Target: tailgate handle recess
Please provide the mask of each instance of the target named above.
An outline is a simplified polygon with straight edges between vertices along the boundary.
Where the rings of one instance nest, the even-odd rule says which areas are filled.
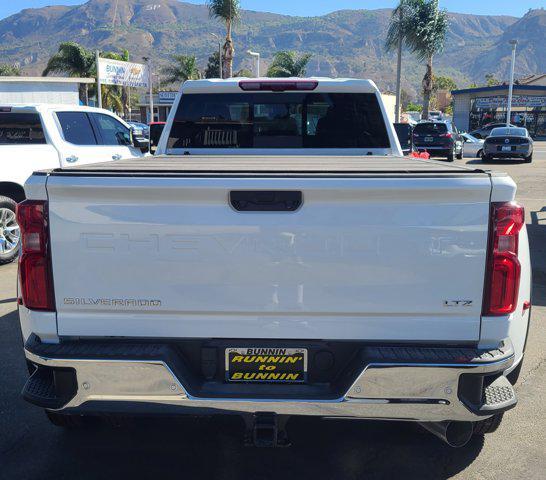
[[[230,191],[230,202],[233,208],[238,211],[285,211],[289,212],[297,210],[302,204],[302,191]]]

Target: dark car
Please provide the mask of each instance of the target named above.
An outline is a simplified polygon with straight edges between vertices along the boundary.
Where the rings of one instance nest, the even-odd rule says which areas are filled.
[[[507,127],[506,126],[493,129],[490,135],[485,140],[482,151],[482,160],[486,162],[496,158],[521,158],[528,163],[532,162],[533,146],[533,141],[528,133],[527,129],[518,127]]]
[[[484,139],[488,136],[494,128],[506,127],[506,123],[489,123],[473,131],[469,132],[470,134],[471,135],[479,139]],[[514,125],[509,125],[512,127],[517,127]]]
[[[417,124],[413,129],[413,145],[418,152],[425,152],[429,153],[431,157],[444,157],[449,161],[453,161],[455,157],[462,160],[463,152],[463,140],[456,128],[452,123],[448,122],[425,121]]]
[[[412,135],[413,129],[411,125],[407,123],[393,123],[401,147],[404,155],[408,155],[413,150]]]
[[[161,135],[165,126],[165,122],[154,122],[149,124],[150,152],[154,153],[157,148]]]

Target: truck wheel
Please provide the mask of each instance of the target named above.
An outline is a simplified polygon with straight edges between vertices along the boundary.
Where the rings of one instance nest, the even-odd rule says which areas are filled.
[[[69,429],[78,428],[85,426],[86,422],[85,423],[86,418],[82,416],[78,415],[62,414],[54,412],[48,410],[44,410],[49,421],[55,426]]]
[[[500,425],[503,417],[503,413],[500,413],[488,418],[474,423],[473,435],[480,436],[487,434],[492,433],[496,431]]]
[[[17,223],[16,216],[16,202],[10,198],[4,196],[0,196],[0,265],[9,263],[16,259],[18,255],[20,243],[20,229]]]

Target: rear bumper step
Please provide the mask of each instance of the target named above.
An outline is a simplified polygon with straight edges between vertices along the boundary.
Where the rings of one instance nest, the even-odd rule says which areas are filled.
[[[219,382],[209,382],[219,388],[215,396],[192,395],[192,380],[169,344],[97,342],[65,342],[55,345],[42,344],[35,336],[30,338],[25,348],[26,358],[38,368],[25,387],[23,394],[28,401],[49,409],[68,412],[195,413],[250,413],[269,412],[281,415],[311,415],[331,417],[337,416],[375,419],[400,419],[425,422],[435,422],[448,420],[475,421],[513,407],[517,401],[513,389],[502,373],[513,364],[514,354],[510,340],[503,341],[498,348],[489,350],[449,347],[365,346],[360,351],[360,362],[352,380],[342,394],[334,398],[322,396],[318,390],[300,388],[297,394],[291,395],[295,391],[277,384],[274,396],[267,394],[272,391],[268,385],[254,385],[251,397],[247,386],[229,384],[230,390],[225,391]],[[286,392],[285,397],[279,396],[279,389]],[[302,392],[308,392],[308,397],[302,396]]]

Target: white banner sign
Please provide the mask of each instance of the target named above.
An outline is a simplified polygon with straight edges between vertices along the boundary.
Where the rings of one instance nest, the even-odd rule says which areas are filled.
[[[546,106],[546,96],[517,95],[514,95],[512,99],[512,107],[527,107],[532,108],[537,107]],[[496,97],[480,97],[475,99],[475,106],[478,108],[493,108],[506,107],[507,103],[507,96],[498,96]]]
[[[149,79],[148,66],[142,64],[119,61],[103,58],[99,58],[99,64],[98,73],[100,81],[103,84],[124,86],[128,87],[145,88],[149,88]]]

